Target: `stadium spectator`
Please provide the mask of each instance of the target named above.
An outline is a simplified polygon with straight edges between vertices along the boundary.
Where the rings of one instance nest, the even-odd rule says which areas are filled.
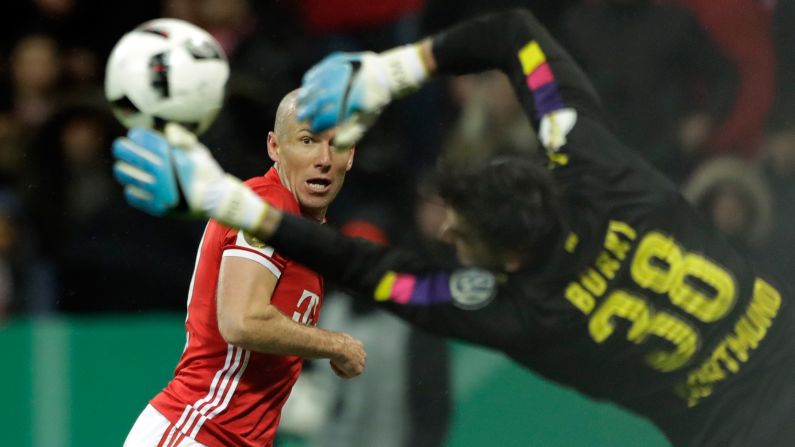
[[[201,15],[198,2],[194,0],[163,0],[161,3],[161,16],[167,18],[173,18],[186,21],[200,26],[201,20]]]
[[[676,4],[660,4],[651,0],[594,0],[581,2],[569,11],[562,23],[562,40],[592,81],[603,102],[610,105],[606,113],[618,136],[632,147],[642,150],[644,157],[675,181],[682,181],[688,169],[689,159],[697,154],[730,105],[735,77],[729,63],[709,39],[690,11]]]
[[[769,243],[764,251],[764,265],[792,283],[791,273],[795,267],[795,256],[790,248],[795,244],[795,212],[791,205],[795,199],[795,3],[788,1],[768,1],[763,3],[773,8],[773,37],[775,45],[776,73],[776,86],[774,107],[759,157],[766,180],[770,183],[773,196],[773,206],[776,212],[773,228]]]
[[[22,80],[12,79],[16,85],[13,89],[28,92],[26,104],[37,105],[31,101],[37,97],[52,110],[58,108],[60,100],[84,102],[89,98],[93,102],[104,105],[101,85],[104,62],[112,46],[124,31],[154,15],[156,10],[151,7],[154,0],[112,3],[89,0],[36,0],[3,2],[0,6],[0,36],[5,37],[0,44],[0,50],[8,46],[17,49],[18,57],[26,56],[27,60],[36,61],[23,67],[25,72],[18,75]],[[50,83],[42,94],[34,96],[29,94],[31,85],[56,76],[55,82]],[[17,60],[12,60],[12,68],[18,65]],[[47,117],[41,117],[36,123],[44,122]],[[22,48],[25,52],[19,52],[20,46],[27,42]],[[43,108],[40,103],[35,110]],[[21,92],[14,92],[18,97]]]
[[[113,183],[112,178],[107,172],[110,160],[106,145],[116,127],[107,112],[77,105],[64,108],[43,124],[26,150],[31,167],[31,197],[32,209],[40,225],[40,230],[45,237],[45,245],[54,249],[67,237],[65,228],[84,223],[112,200]]]
[[[61,62],[58,44],[52,37],[44,35],[28,35],[17,42],[13,50],[11,58],[12,80],[12,105],[15,117],[24,126],[30,129],[40,126],[54,113],[58,105],[59,84],[61,80]]]
[[[97,110],[91,106],[75,105],[65,107],[40,128],[35,137],[24,150],[27,171],[24,178],[26,198],[41,245],[41,251],[56,263],[58,283],[58,309],[67,312],[131,312],[143,309],[183,309],[184,303],[180,297],[188,283],[187,277],[193,266],[195,239],[202,230],[198,224],[157,225],[151,217],[130,211],[119,196],[110,171],[109,140],[121,131],[107,110]],[[152,281],[142,281],[130,276],[134,271],[136,276],[147,276]],[[152,259],[166,260],[153,264]],[[140,237],[148,241],[142,244]]]
[[[736,247],[752,258],[757,256],[759,251],[768,241],[773,221],[772,195],[764,178],[757,168],[747,161],[731,157],[718,157],[705,162],[696,169],[683,188],[683,193],[688,200],[705,215],[706,219],[727,237]]]
[[[203,235],[188,298],[187,341],[173,379],[144,409],[128,435],[125,446],[196,445],[272,445],[281,410],[302,368],[303,358],[329,358],[331,367],[338,376],[348,378],[359,375],[364,368],[365,354],[361,343],[349,335],[316,328],[323,296],[323,278],[244,232],[231,229],[216,221],[210,221]],[[282,209],[318,223],[324,223],[327,209],[339,190],[353,162],[354,147],[336,151],[329,146],[334,131],[312,135],[295,117],[297,90],[284,97],[278,109],[273,131],[268,134],[267,151],[275,165],[264,175],[247,182],[262,197]],[[217,381],[223,376],[222,386]]]
[[[28,142],[28,137],[23,128],[12,113],[8,111],[2,111],[0,114],[0,184],[11,185],[16,186],[22,183],[26,169],[25,164],[25,149]]]
[[[442,155],[447,162],[465,163],[478,158],[485,158],[503,152],[517,153],[522,152],[531,154],[536,152],[536,136],[529,122],[521,112],[521,105],[516,99],[509,81],[502,72],[492,71],[486,73],[457,77],[450,81],[454,100],[461,107],[461,112],[445,142]]]
[[[22,200],[16,193],[8,189],[1,189],[0,194],[0,324],[8,315],[41,315],[54,313],[56,305],[56,285],[52,263],[41,257],[38,251],[38,242],[31,230]]]
[[[0,261],[0,326],[5,321],[9,313],[14,293],[14,284],[8,264],[4,259]],[[0,252],[7,252],[11,244],[11,239],[13,236],[13,231],[10,223],[5,216],[0,216]]]
[[[795,128],[795,2],[787,1],[769,2],[775,5],[773,13],[773,36],[775,45],[776,67],[776,90],[774,110],[770,125],[771,133],[781,132],[785,134]]]
[[[719,3],[709,0],[677,0],[693,11],[698,21],[714,43],[732,63],[736,70],[739,78],[734,100],[725,117],[714,123],[702,150],[708,154],[732,154],[746,158],[754,157],[761,147],[766,124],[774,101],[775,83],[775,61],[772,31],[772,13],[769,7],[759,0],[726,0]]]
[[[410,19],[419,13],[426,0],[390,0],[363,3],[355,0],[301,0],[300,10],[307,29],[318,34],[327,34],[342,33],[354,31],[383,29],[385,27],[393,27],[402,20]]]
[[[239,45],[249,37],[256,30],[257,20],[252,11],[249,0],[204,0],[198,4],[199,23],[217,40],[229,57],[234,57]]]
[[[791,272],[795,269],[795,253],[789,248],[795,245],[795,210],[792,206],[795,200],[795,129],[781,128],[770,133],[764,146],[760,159],[761,168],[765,179],[769,183],[772,194],[772,206],[775,212],[771,233],[768,243],[763,248],[760,263],[767,269],[795,286]]]
[[[434,33],[460,22],[486,13],[502,11],[514,8],[528,6],[528,0],[493,0],[486,2],[479,0],[427,0],[425,11],[423,15],[423,34],[429,34]],[[583,0],[557,0],[553,1],[544,1],[532,2],[537,17],[545,23],[554,35],[559,29],[560,22],[568,9],[582,1]]]

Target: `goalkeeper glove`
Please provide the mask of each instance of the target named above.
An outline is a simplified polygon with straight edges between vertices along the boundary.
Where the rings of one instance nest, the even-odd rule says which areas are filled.
[[[177,124],[169,123],[165,129],[165,136],[153,130],[137,128],[129,131],[126,138],[118,138],[113,142],[114,172],[117,179],[125,188],[125,198],[130,205],[154,215],[173,213],[183,202],[194,215],[212,218],[232,227],[254,232],[262,222],[269,206],[238,179],[224,172],[206,147],[197,140],[196,136]]]
[[[355,53],[336,53],[327,57],[305,74],[299,96],[298,119],[309,122],[312,133],[320,133],[338,125],[338,131],[332,143],[337,147],[349,147],[357,142],[374,122],[385,106],[395,99],[417,90],[428,77],[428,73],[422,60],[419,45],[415,44],[395,48],[379,54],[371,52]]]

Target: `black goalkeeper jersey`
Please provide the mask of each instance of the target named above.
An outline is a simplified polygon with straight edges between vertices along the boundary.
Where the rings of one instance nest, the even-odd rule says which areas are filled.
[[[677,445],[794,445],[795,405],[795,326],[789,292],[778,282],[759,276],[749,262],[691,208],[675,187],[617,139],[604,124],[595,92],[572,60],[529,13],[513,11],[467,22],[434,37],[434,53],[442,73],[465,73],[497,68],[507,73],[546,150],[548,163],[563,191],[565,235],[551,258],[538,269],[501,276],[474,269],[441,270],[405,250],[386,248],[342,237],[327,229],[287,216],[271,241],[286,256],[299,261],[366,298],[381,302],[391,311],[428,330],[502,351],[520,364],[556,382],[569,386],[592,398],[609,400],[650,419]]]

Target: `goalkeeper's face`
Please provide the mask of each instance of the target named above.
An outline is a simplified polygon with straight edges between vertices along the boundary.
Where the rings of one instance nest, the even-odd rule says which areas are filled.
[[[463,266],[484,268],[488,270],[510,272],[515,271],[521,266],[521,258],[513,252],[507,252],[491,246],[482,238],[478,236],[474,228],[466,222],[464,218],[452,208],[448,206],[446,212],[446,216],[441,228],[441,238],[455,247],[458,260]]]
[[[355,151],[353,147],[338,150],[332,146],[331,141],[336,132],[335,128],[321,134],[312,134],[306,122],[299,122],[294,119],[285,124],[283,132],[270,132],[268,138],[268,150],[270,157],[274,162],[282,182],[293,194],[301,207],[303,213],[322,222],[328,207],[342,187],[346,173],[352,166]]]

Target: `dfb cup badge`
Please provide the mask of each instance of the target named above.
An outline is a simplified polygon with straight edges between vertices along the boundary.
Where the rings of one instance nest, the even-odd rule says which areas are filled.
[[[246,243],[247,243],[252,247],[261,249],[267,247],[267,245],[263,242],[254,236],[250,234],[247,232],[243,232],[243,236]]]
[[[450,289],[453,302],[457,307],[468,310],[473,310],[481,308],[485,306],[493,300],[496,295],[497,285],[496,277],[490,272],[480,269],[462,269],[454,272],[450,278]]]

